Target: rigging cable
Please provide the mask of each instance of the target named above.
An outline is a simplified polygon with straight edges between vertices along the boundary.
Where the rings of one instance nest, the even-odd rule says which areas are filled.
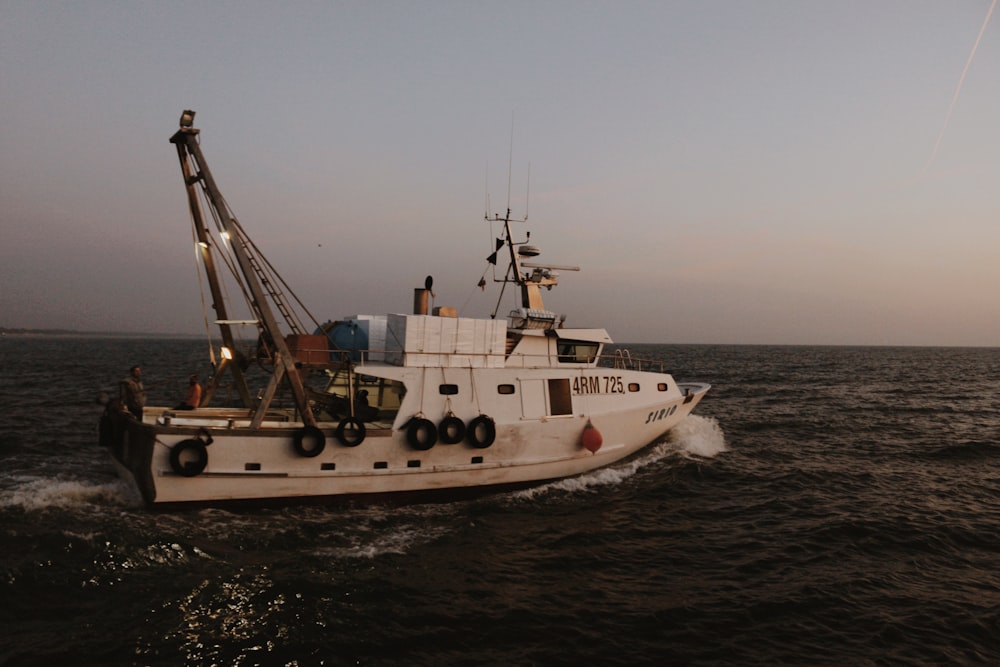
[[[468,295],[459,312],[465,312],[465,310],[475,293],[475,289],[478,288],[485,290],[485,276],[488,271],[489,273],[489,264],[484,271],[479,282],[470,290]]]
[[[219,256],[233,278],[241,290],[245,303],[250,311],[259,319],[259,314],[256,313],[252,305],[252,300],[240,275],[233,259],[231,255],[234,251],[224,243],[219,248],[226,247],[226,252],[220,251]],[[224,239],[225,230],[221,223],[218,211],[211,204],[211,200],[208,196],[207,190],[203,184],[202,193],[205,198],[206,204],[215,222],[220,237]],[[226,281],[220,281],[226,303],[231,302]],[[236,240],[230,237],[229,242],[230,246]]]
[[[272,283],[280,285],[283,290],[283,294],[287,294],[314,325],[314,327],[319,327],[320,323],[277,271],[255,243],[243,230],[232,209],[225,197],[220,195],[234,225],[239,229],[241,237],[246,245],[250,247],[260,261],[261,269]],[[289,309],[290,320],[286,317],[286,321],[290,327],[304,330],[298,315]]]
[[[211,332],[205,295],[202,271],[198,256],[201,251],[197,235],[196,226],[197,223],[192,211],[191,216],[191,224],[192,239],[196,253],[195,260],[203,315],[206,337],[208,345],[210,362],[213,368],[217,366],[211,336]]]
[[[509,265],[503,281],[502,282],[502,286],[498,297],[496,306],[492,314],[491,318],[495,319],[499,310],[503,296],[504,292],[509,281],[508,279],[510,275],[513,268],[513,264]]]
[[[218,211],[212,204],[206,187],[202,179],[201,191],[206,207],[209,211],[215,223],[216,229],[219,233],[218,236],[224,240],[221,244],[214,243],[219,250],[218,257],[225,266],[241,291],[245,305],[259,322],[259,315],[252,306],[252,302],[246,288],[237,271],[231,256],[232,248],[228,247],[235,239],[229,238],[229,244],[226,244],[222,235],[225,230],[222,226]],[[222,293],[224,303],[229,304],[232,300],[228,292],[228,281],[219,279],[218,283]],[[240,347],[245,347],[245,342],[242,333],[236,333]]]

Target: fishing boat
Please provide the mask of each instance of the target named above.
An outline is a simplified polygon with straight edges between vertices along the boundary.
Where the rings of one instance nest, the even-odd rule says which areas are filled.
[[[136,416],[118,399],[109,400],[99,426],[100,440],[109,450],[120,475],[137,489],[147,505],[159,507],[345,499],[356,501],[430,501],[527,486],[578,475],[620,461],[663,437],[692,411],[710,387],[703,383],[678,383],[656,363],[641,360],[614,346],[605,328],[573,328],[543,305],[542,292],[558,285],[559,272],[578,268],[538,262],[539,247],[515,238],[510,211],[486,216],[499,235],[479,285],[485,288],[488,270],[502,289],[513,284],[516,300],[506,317],[465,318],[450,307],[430,307],[431,277],[413,291],[413,312],[378,315],[358,314],[319,323],[306,309],[251,240],[227,204],[203,156],[193,111],[185,111],[171,141],[177,149],[198,252],[221,339],[220,353],[198,405],[186,410],[148,405]],[[225,294],[244,294],[249,315],[240,320],[231,315]],[[235,331],[241,327],[253,330],[252,344],[239,347]],[[232,406],[218,405],[224,385],[235,398]]]

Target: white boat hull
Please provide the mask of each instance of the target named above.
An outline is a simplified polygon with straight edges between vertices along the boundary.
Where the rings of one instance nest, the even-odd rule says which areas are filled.
[[[117,416],[117,434],[111,447],[120,475],[134,484],[148,505],[162,506],[332,499],[381,500],[396,496],[408,499],[458,496],[532,484],[582,474],[625,458],[660,438],[691,412],[709,386],[689,385],[687,396],[676,390],[656,403],[635,404],[628,409],[496,422],[496,439],[487,449],[465,443],[445,444],[439,442],[425,452],[412,447],[403,428],[369,430],[362,444],[347,447],[336,440],[336,422],[317,424],[325,437],[325,447],[315,456],[304,456],[294,448],[294,439],[304,426],[300,423],[267,423],[259,429],[242,428],[239,419],[223,420],[218,410],[205,410],[173,417],[168,425],[150,417],[143,423],[124,415]],[[202,471],[190,477],[179,473],[170,452],[182,442],[196,439],[206,443],[210,434],[211,443],[203,448],[208,457]],[[599,430],[604,442],[595,453],[584,447],[581,435],[589,423]],[[156,414],[158,408],[150,408],[146,414]]]

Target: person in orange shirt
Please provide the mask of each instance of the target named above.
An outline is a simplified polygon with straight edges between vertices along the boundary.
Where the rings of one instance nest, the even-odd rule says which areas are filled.
[[[193,410],[200,405],[202,393],[202,388],[197,374],[192,374],[189,379],[189,387],[186,395],[184,401],[174,408],[176,410]]]

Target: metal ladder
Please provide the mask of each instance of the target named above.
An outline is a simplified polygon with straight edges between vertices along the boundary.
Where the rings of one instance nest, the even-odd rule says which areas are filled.
[[[300,334],[304,333],[301,323],[286,303],[284,295],[271,279],[269,274],[261,264],[254,250],[253,244],[249,242],[241,227],[238,227],[241,245],[250,264],[271,301],[282,315],[292,334]]]

